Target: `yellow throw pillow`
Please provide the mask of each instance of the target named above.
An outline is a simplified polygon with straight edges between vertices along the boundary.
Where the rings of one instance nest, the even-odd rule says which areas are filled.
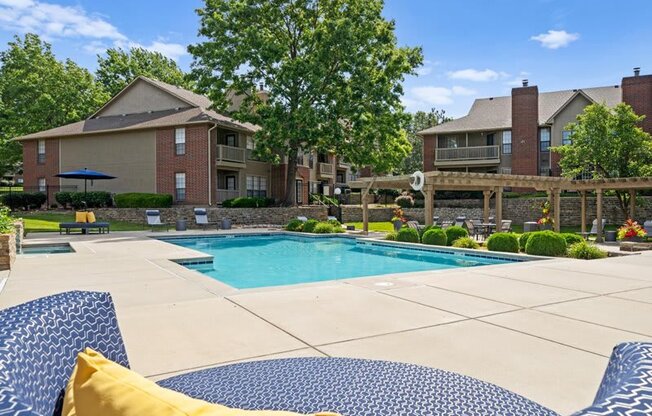
[[[75,222],[80,223],[86,223],[87,221],[87,213],[85,212],[76,212],[75,217]]]
[[[87,216],[86,216],[88,224],[89,223],[94,223],[96,222],[96,218],[94,213],[92,212],[87,212]]]
[[[297,416],[297,413],[278,411],[250,411],[235,409],[220,405],[208,403],[162,387],[130,370],[111,361],[88,347],[83,353],[79,353],[75,367],[65,393],[62,416],[139,416],[146,415],[169,416]],[[332,413],[320,413],[314,416],[338,415]]]

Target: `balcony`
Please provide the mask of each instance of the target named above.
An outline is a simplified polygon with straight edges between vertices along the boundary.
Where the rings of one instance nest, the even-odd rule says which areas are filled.
[[[236,198],[240,196],[240,192],[241,191],[237,190],[217,189],[216,198],[216,202],[219,204],[228,199],[231,199]]]
[[[329,178],[333,178],[334,174],[333,164],[329,163],[320,163],[318,164],[319,170],[319,176]]]
[[[436,148],[435,155],[435,165],[440,166],[459,166],[482,165],[491,165],[500,163],[500,153],[498,144],[491,146],[477,146],[469,147],[447,148]]]
[[[246,164],[246,149],[244,148],[235,147],[223,145],[217,145],[216,160],[217,166],[226,167],[240,168],[244,168]]]

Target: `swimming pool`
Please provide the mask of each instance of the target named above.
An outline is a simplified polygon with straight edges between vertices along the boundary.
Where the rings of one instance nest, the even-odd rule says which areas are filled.
[[[451,253],[401,247],[380,242],[376,243],[341,237],[311,238],[282,234],[270,235],[173,238],[162,238],[161,240],[213,256],[212,260],[198,260],[178,261],[183,265],[238,289],[284,285],[408,272],[461,268],[514,262],[518,260],[496,256],[471,255],[467,253]]]
[[[58,244],[39,244],[27,245],[23,246],[20,254],[28,255],[45,254],[49,254],[70,253],[74,252],[71,246],[67,243],[62,243]]]

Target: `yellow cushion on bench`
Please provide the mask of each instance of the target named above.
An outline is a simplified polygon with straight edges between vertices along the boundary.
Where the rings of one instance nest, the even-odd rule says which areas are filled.
[[[86,223],[87,221],[87,212],[76,212],[75,215],[75,222],[80,223]]]
[[[94,213],[92,212],[87,212],[87,222],[90,223],[94,223],[96,222],[96,218]]]
[[[77,361],[65,393],[62,416],[139,416],[146,415],[169,416],[297,416],[297,413],[278,411],[245,411],[203,401],[185,395],[159,386],[155,383],[122,366],[107,359],[89,347],[83,352],[78,354]],[[332,413],[321,413],[317,416],[336,415]]]

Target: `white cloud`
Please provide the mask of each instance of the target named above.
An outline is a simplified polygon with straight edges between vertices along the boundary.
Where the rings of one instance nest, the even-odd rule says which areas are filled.
[[[518,76],[517,76],[510,80],[506,82],[505,81],[505,85],[512,87],[518,87],[522,86],[522,81],[527,78],[530,74],[529,72],[521,71]]]
[[[415,72],[419,76],[425,76],[431,74],[435,66],[439,65],[439,63],[428,60],[424,60],[423,64],[421,67],[417,68]]]
[[[452,88],[452,92],[454,95],[465,96],[472,96],[477,94],[477,91],[473,89],[468,88],[461,86],[453,86]]]
[[[559,31],[555,30],[550,30],[546,33],[543,33],[532,37],[529,39],[540,42],[541,46],[550,49],[556,49],[568,46],[570,43],[579,39],[579,33],[569,33],[564,30]]]
[[[429,109],[435,106],[441,106],[453,104],[455,97],[462,96],[469,96],[477,94],[475,90],[460,86],[454,86],[451,88],[435,86],[421,86],[410,89],[407,95],[403,97],[402,101],[404,106],[411,111]]]
[[[470,68],[461,70],[448,72],[448,76],[450,79],[465,80],[477,82],[481,82],[494,81],[500,79],[505,78],[510,75],[504,72],[498,72],[490,69],[480,70]]]
[[[36,0],[0,0],[0,29],[22,33],[36,33],[46,40],[50,41],[62,38],[77,38],[86,39],[90,41],[82,47],[84,51],[94,54],[101,54],[109,47],[124,47],[139,46],[149,50],[158,52],[174,60],[178,60],[182,56],[187,55],[186,46],[178,43],[167,42],[161,38],[144,45],[131,40],[116,27],[101,16],[87,13],[83,8],[43,2]]]

